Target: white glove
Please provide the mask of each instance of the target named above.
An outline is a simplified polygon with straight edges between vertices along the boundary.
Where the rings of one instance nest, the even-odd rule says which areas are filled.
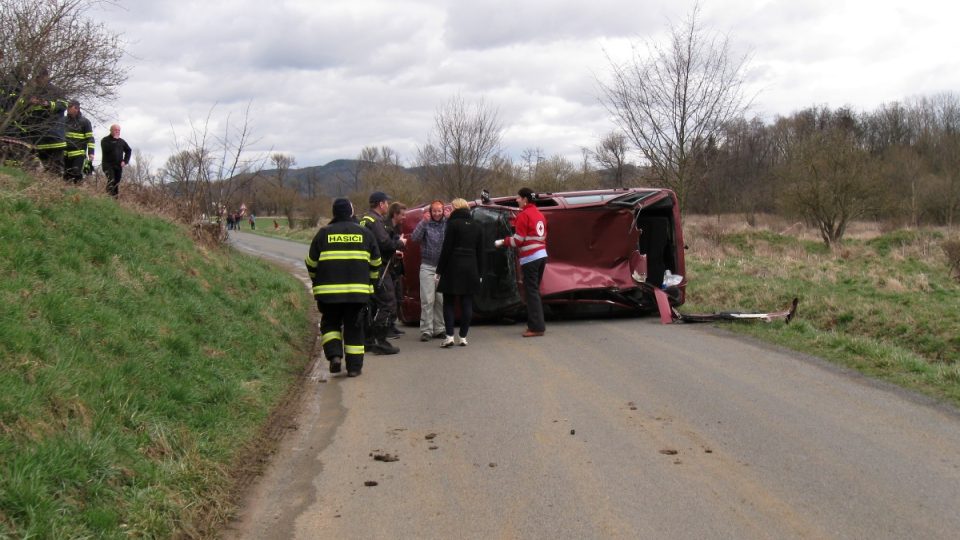
[[[504,242],[502,239],[499,239],[494,242],[495,247],[499,248],[503,246]]]

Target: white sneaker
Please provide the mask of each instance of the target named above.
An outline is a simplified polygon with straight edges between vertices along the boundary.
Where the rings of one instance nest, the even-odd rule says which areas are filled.
[[[467,340],[465,337],[461,337],[457,336],[458,345],[461,346],[467,346],[468,344]]]
[[[454,345],[454,337],[452,336],[446,336],[444,340],[441,345],[442,348],[448,348]]]

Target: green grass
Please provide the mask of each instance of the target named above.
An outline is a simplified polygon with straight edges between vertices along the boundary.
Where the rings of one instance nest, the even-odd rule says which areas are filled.
[[[172,537],[190,531],[226,502],[232,460],[255,436],[270,411],[308,361],[309,298],[299,281],[262,262],[224,250],[197,248],[182,228],[161,219],[140,216],[105,198],[35,181],[11,170],[0,170],[0,349],[0,533],[0,537],[73,538]]]
[[[950,276],[940,244],[946,236],[938,231],[893,231],[869,240],[848,240],[832,252],[823,248],[823,243],[761,231],[724,235],[718,244],[700,239],[695,225],[687,233],[692,248],[687,254],[687,271],[690,279],[684,311],[767,310],[786,306],[794,295],[801,298],[797,321],[785,327],[782,322],[768,325],[749,323],[727,325],[733,330],[817,356],[960,406],[960,285]]]
[[[248,223],[245,221],[240,231],[255,234],[262,236],[278,238],[308,244],[310,243],[319,228],[298,228],[290,229],[287,223],[287,219],[283,217],[274,217],[268,216],[263,218],[257,217],[257,229],[251,230]],[[324,224],[328,221],[324,217],[320,222]],[[277,223],[279,227],[273,227],[274,219]]]

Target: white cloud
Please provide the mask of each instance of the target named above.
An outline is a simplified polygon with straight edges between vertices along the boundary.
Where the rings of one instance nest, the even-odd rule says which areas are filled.
[[[465,3],[442,0],[347,0],[259,2],[244,0],[206,2],[182,0],[124,1],[122,10],[105,3],[96,16],[127,39],[131,77],[96,129],[102,135],[113,120],[124,124],[124,137],[160,165],[173,148],[174,131],[183,137],[190,119],[200,123],[212,111],[216,121],[239,116],[250,102],[260,150],[280,150],[294,154],[302,167],[355,156],[364,145],[389,145],[410,161],[431,130],[435,109],[456,94],[497,107],[505,126],[504,145],[515,158],[525,148],[536,147],[577,161],[580,147],[590,147],[614,126],[598,99],[596,78],[607,75],[608,56],[619,61],[629,57],[631,43],[660,37],[670,21],[680,23],[693,1],[603,0],[592,1],[500,0]],[[728,32],[737,51],[751,51],[749,85],[758,94],[754,110],[768,117],[816,104],[867,109],[913,95],[960,89],[960,61],[955,59],[960,39],[952,27],[960,8],[934,0],[914,0],[909,3],[857,0],[716,0],[703,2],[703,21],[710,29]]]

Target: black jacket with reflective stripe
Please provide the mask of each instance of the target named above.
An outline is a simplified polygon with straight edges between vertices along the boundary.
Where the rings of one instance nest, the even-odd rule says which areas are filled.
[[[78,113],[77,117],[70,117],[68,113],[66,120],[66,157],[72,157],[95,153],[95,142],[90,121],[81,114],[83,113]]]
[[[373,234],[351,218],[347,220],[335,220],[319,230],[311,243],[305,263],[313,285],[313,292],[317,300],[324,303],[366,303],[373,291],[372,283],[376,280],[381,264],[380,252]]]
[[[384,264],[385,264],[392,258],[396,251],[402,247],[399,237],[395,238],[392,237],[386,227],[386,217],[378,214],[371,209],[361,218],[360,223],[372,232],[378,245]]]
[[[30,104],[25,98],[21,98],[26,110],[25,117],[21,123],[23,135],[39,149],[46,149],[65,148],[65,112],[67,108],[68,102],[60,96],[60,91],[52,84],[37,93],[37,97],[43,101],[38,104]]]

